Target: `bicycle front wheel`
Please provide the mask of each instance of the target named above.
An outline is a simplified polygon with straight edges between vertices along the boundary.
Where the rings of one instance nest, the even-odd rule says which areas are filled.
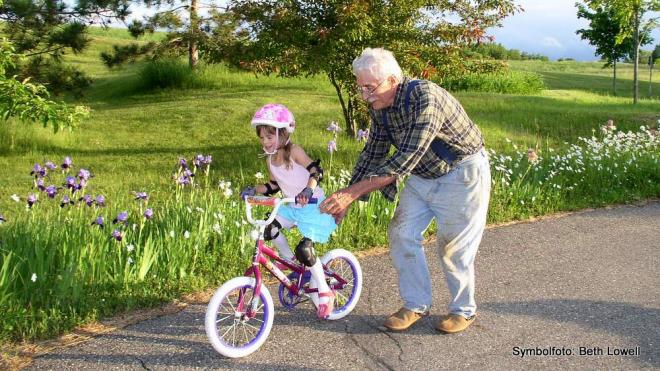
[[[266,286],[262,285],[259,297],[257,299],[255,310],[251,312],[250,304],[254,295],[255,279],[251,277],[236,277],[226,282],[215,292],[208,305],[205,318],[205,327],[207,336],[215,350],[224,356],[232,358],[244,357],[256,351],[266,340],[272,327],[274,315],[274,306],[272,298]]]
[[[338,320],[348,315],[356,306],[362,291],[363,279],[361,267],[356,257],[348,251],[343,249],[334,249],[325,254],[321,259],[322,263],[330,270],[347,282],[343,289],[335,290],[335,294],[334,311],[326,318],[329,320]],[[337,282],[334,278],[327,277],[331,286]]]

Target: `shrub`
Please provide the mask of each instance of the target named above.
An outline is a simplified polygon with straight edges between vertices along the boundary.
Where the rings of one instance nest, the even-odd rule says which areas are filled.
[[[510,94],[534,94],[544,89],[544,84],[539,74],[530,72],[514,71],[509,71],[504,73],[474,73],[456,77],[446,77],[438,82],[441,86],[450,91],[469,91],[486,92]]]
[[[141,88],[145,90],[149,90],[169,88],[181,88],[186,86],[193,78],[194,73],[187,64],[181,60],[173,59],[163,59],[150,62],[144,65],[139,72],[139,76],[141,81]]]

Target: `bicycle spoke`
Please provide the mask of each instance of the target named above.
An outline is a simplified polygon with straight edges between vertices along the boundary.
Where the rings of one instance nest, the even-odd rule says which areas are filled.
[[[246,326],[252,328],[257,331],[259,330],[259,327],[254,326],[247,323],[244,323],[244,327]]]
[[[250,338],[246,329],[244,325],[243,328],[243,332],[245,336],[245,341],[244,345],[245,344],[249,343],[250,339]]]

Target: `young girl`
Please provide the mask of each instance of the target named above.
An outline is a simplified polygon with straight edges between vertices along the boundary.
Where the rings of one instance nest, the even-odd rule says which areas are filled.
[[[317,316],[322,319],[330,315],[334,307],[334,293],[327,285],[321,262],[316,256],[313,246],[315,242],[325,243],[336,228],[335,222],[332,216],[320,212],[317,204],[308,204],[309,198],[317,198],[319,204],[325,197],[324,192],[318,185],[324,175],[319,160],[313,162],[301,147],[290,142],[290,134],[294,132],[295,122],[293,115],[285,106],[278,104],[267,104],[259,109],[253,116],[251,123],[257,134],[267,158],[267,164],[269,172],[269,181],[264,184],[246,188],[241,193],[241,198],[261,194],[268,196],[281,191],[285,197],[296,197],[296,204],[282,205],[274,222],[266,228],[265,238],[273,241],[282,256],[291,260],[294,256],[285,237],[279,233],[280,229],[298,228],[303,237],[294,250],[296,259],[310,268],[311,274],[310,287],[318,289],[318,299],[312,294],[312,299],[317,303]]]

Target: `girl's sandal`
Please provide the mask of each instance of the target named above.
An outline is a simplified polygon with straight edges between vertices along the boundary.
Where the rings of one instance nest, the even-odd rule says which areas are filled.
[[[318,305],[317,314],[318,319],[325,319],[331,314],[334,309],[334,301],[335,295],[334,291],[329,291],[323,292],[318,293],[318,298],[327,297],[331,299],[326,303]]]

